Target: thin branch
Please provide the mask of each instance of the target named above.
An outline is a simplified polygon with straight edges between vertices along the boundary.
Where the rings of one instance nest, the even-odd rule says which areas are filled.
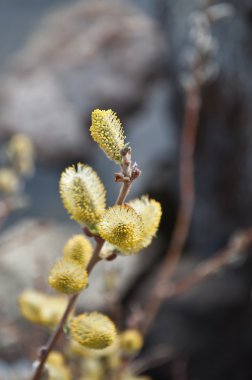
[[[121,173],[115,173],[115,182],[121,182],[124,184],[121,188],[117,199],[116,204],[119,205],[123,204],[131,188],[132,182],[141,175],[141,171],[139,169],[136,164],[132,165],[131,156],[131,152],[132,152],[130,147],[127,147],[121,150],[122,161],[121,166]]]
[[[199,283],[207,277],[217,272],[221,268],[228,263],[233,260],[239,260],[240,256],[245,253],[248,249],[252,247],[252,227],[240,233],[233,238],[231,238],[231,242],[227,248],[222,250],[218,253],[212,258],[204,261],[196,266],[196,268],[186,276],[175,283],[170,285],[162,295],[163,298],[171,298],[178,295],[183,293]]]
[[[162,297],[160,297],[160,290],[166,285],[168,281],[174,273],[178,262],[182,253],[188,234],[191,222],[195,198],[194,181],[194,154],[197,134],[200,105],[199,89],[197,86],[186,91],[184,123],[181,138],[179,166],[180,200],[179,208],[172,238],[164,260],[157,275],[157,279],[147,303],[145,318],[142,322],[141,330],[145,334],[149,329],[159,310],[162,303]]]
[[[128,194],[130,190],[132,183],[132,181],[128,182],[124,182],[124,186],[122,186],[116,202],[117,205],[122,205]]]
[[[40,360],[38,365],[32,378],[32,380],[39,380],[43,370],[46,361],[50,352],[63,331],[64,326],[66,322],[71,311],[72,311],[78,297],[79,293],[70,296],[70,297],[65,311],[58,326],[50,338],[46,346],[42,347]],[[103,246],[105,241],[100,238],[97,242],[94,250],[93,255],[88,265],[87,269],[87,273],[90,274],[98,261],[99,261],[99,254]]]
[[[153,352],[145,356],[144,358],[136,360],[132,365],[131,368],[134,375],[139,375],[145,372],[150,369],[155,368],[161,365],[166,363],[171,360],[174,359],[175,353],[173,350],[166,347],[156,347],[154,352],[154,349]]]

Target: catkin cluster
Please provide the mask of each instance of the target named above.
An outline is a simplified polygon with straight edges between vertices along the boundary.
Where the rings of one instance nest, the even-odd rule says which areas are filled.
[[[71,166],[65,169],[61,176],[59,186],[60,195],[64,206],[72,219],[79,223],[87,234],[103,244],[100,259],[108,258],[113,252],[113,258],[118,254],[126,256],[137,253],[150,245],[157,232],[160,222],[162,212],[160,203],[146,196],[132,200],[125,204],[116,205],[107,208],[106,201],[106,190],[97,173],[87,165],[78,162],[77,166]],[[69,354],[76,354],[81,357],[85,357],[84,379],[101,380],[104,375],[104,362],[107,368],[115,370],[123,364],[122,357],[135,355],[140,351],[143,345],[143,336],[136,330],[127,330],[118,334],[114,323],[106,316],[97,312],[93,312],[69,317],[67,330],[71,336]],[[88,284],[88,273],[93,252],[92,243],[83,235],[74,235],[65,245],[62,257],[52,266],[48,278],[49,283],[56,291],[67,295],[80,293]],[[119,178],[130,183],[135,179],[130,176],[133,170],[128,170],[129,176],[123,170],[123,164],[131,165],[131,161],[122,157],[126,151],[132,153],[125,141],[125,137],[122,125],[116,114],[111,110],[103,110],[95,109],[92,114],[92,125],[90,129],[91,135],[108,157],[121,166],[122,172]],[[66,306],[66,299],[56,296],[47,296],[38,292],[28,291],[20,297],[19,302],[22,313],[30,321],[46,325],[54,326],[59,320]],[[51,378],[58,378],[69,380],[69,373],[60,354],[55,352],[50,354],[47,363]],[[141,379],[132,375],[130,371],[125,371],[123,379]],[[106,358],[106,362],[99,360]]]
[[[99,235],[111,245],[112,245],[114,250],[123,255],[128,255],[139,252],[150,244],[158,229],[162,213],[160,203],[145,196],[131,201],[125,206],[114,206],[106,209],[105,196],[105,188],[98,176],[93,169],[86,165],[78,164],[77,168],[73,167],[67,168],[63,173],[60,180],[60,193],[65,207],[73,219],[80,223],[82,226],[86,226],[93,232]],[[93,138],[108,157],[117,163],[121,163],[121,152],[125,145],[125,137],[121,122],[113,111],[96,109],[92,114],[92,125],[90,129]]]
[[[66,294],[73,294],[78,293],[86,287],[88,282],[88,275],[86,269],[91,256],[92,248],[91,244],[85,236],[81,235],[76,235],[69,239],[64,248],[64,256],[57,261],[53,266],[50,272],[48,279],[49,283],[53,288],[59,292]]]

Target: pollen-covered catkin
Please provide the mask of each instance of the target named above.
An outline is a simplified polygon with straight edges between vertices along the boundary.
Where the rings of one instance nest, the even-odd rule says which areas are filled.
[[[139,250],[145,248],[151,244],[152,240],[156,233],[158,229],[161,219],[162,211],[160,203],[153,199],[151,199],[147,196],[142,196],[141,198],[135,199],[129,202],[129,205],[142,217],[143,223],[143,238],[139,246]]]
[[[67,259],[71,260],[76,263],[81,265],[84,267],[86,267],[91,257],[93,248],[89,240],[83,235],[74,235],[73,237],[68,240],[64,248],[64,258]]]
[[[89,313],[82,314],[73,319],[70,324],[70,330],[73,337],[77,342],[86,347],[92,349],[103,349],[113,344],[115,340],[117,335],[115,326],[113,322],[106,316],[97,312],[93,312]]]
[[[92,125],[90,128],[91,135],[108,157],[109,158],[120,164],[121,162],[121,156],[120,152],[123,148],[125,144],[124,143],[125,138],[123,129],[120,121],[115,113],[111,109],[105,110],[96,109],[92,113]]]
[[[18,174],[24,177],[28,177],[33,174],[34,168],[34,149],[33,144],[30,138],[26,134],[18,133],[13,135],[10,141],[6,147],[6,152],[7,156],[11,162],[14,169]]]
[[[143,222],[141,216],[131,207],[127,205],[117,205],[108,209],[105,214],[98,226],[99,232],[102,238],[106,240],[113,245],[120,251],[124,254],[127,255],[138,252],[138,248],[143,238]]]
[[[106,205],[105,204],[105,189],[97,174],[90,166],[79,163],[77,169],[73,166],[68,168],[62,173],[60,181],[60,193],[64,206],[67,210],[73,219],[82,225],[87,225],[90,229],[94,228],[104,214]]]
[[[4,193],[9,195],[12,194],[16,193],[18,191],[20,183],[19,182],[18,176],[16,174],[12,169],[6,168],[1,168],[0,171],[0,193]]]
[[[49,373],[49,379],[47,380],[71,380],[72,376],[71,375],[70,369],[66,366],[63,355],[60,353],[56,351],[51,351],[48,356],[46,363],[46,367]]]
[[[133,329],[131,329],[124,331],[120,336],[120,347],[125,354],[131,355],[137,353],[143,346],[143,337],[141,333],[137,330]]]
[[[48,279],[48,281],[52,288],[53,288],[59,292],[66,294],[72,294],[77,293],[84,289],[87,285],[88,281],[88,276],[86,270],[79,264],[69,260],[64,259],[60,259],[55,263],[50,272]]]
[[[48,295],[44,293],[33,290],[26,290],[19,296],[18,301],[21,312],[24,318],[34,323],[54,328],[59,322],[66,308],[67,304],[67,299],[62,296],[56,296]]]

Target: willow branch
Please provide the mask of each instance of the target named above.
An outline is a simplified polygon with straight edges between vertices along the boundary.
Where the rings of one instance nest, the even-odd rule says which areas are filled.
[[[173,359],[174,359],[175,353],[173,350],[166,347],[156,347],[154,351],[141,359],[136,360],[131,366],[132,371],[135,375],[139,375],[147,371],[147,370],[155,368]]]
[[[221,250],[221,251],[214,255],[214,257],[201,263],[197,265],[195,269],[187,275],[173,284],[170,285],[167,290],[163,294],[163,298],[168,299],[183,293],[199,283],[209,276],[217,272],[221,268],[228,263],[233,260],[238,260],[248,249],[252,247],[252,227],[240,233],[233,238],[231,238],[231,242],[226,249]]]
[[[124,186],[122,186],[116,202],[117,205],[122,205],[128,194],[130,190],[132,184],[131,180],[130,182],[126,182],[125,181]]]
[[[121,182],[124,184],[121,188],[117,199],[116,204],[119,205],[123,204],[131,188],[132,184],[133,181],[141,175],[141,171],[138,168],[136,164],[132,165],[131,156],[131,147],[127,147],[121,150],[122,163],[121,164],[121,173],[115,173],[115,182]]]
[[[50,352],[59,338],[63,331],[64,326],[70,314],[73,309],[77,299],[79,295],[79,293],[69,296],[69,300],[65,311],[56,329],[50,338],[46,346],[42,347],[40,355],[40,359],[38,365],[35,370],[32,380],[39,380],[43,370],[46,361]],[[92,257],[87,267],[87,273],[90,274],[98,261],[99,261],[99,253],[100,253],[105,241],[102,239],[98,239]]]
[[[197,85],[195,88],[187,90],[186,95],[184,121],[181,138],[179,162],[179,171],[180,203],[174,229],[169,247],[157,275],[157,279],[147,303],[145,318],[142,323],[141,330],[145,333],[148,331],[160,308],[162,303],[161,289],[166,285],[168,281],[174,273],[178,262],[182,253],[188,234],[191,222],[195,199],[194,178],[194,154],[196,142],[200,105],[199,88]]]
[[[43,370],[46,361],[51,350],[52,350],[63,331],[64,326],[66,322],[71,311],[72,311],[78,297],[79,293],[77,293],[70,297],[65,311],[58,326],[49,340],[46,346],[42,348],[39,361],[34,374],[31,380],[39,380]],[[131,148],[126,148],[128,149],[121,152],[122,156],[122,184],[118,198],[115,204],[123,204],[124,201],[129,192],[132,182],[141,174],[140,170],[135,167],[132,167],[130,158],[131,156]],[[99,255],[105,242],[105,240],[99,237],[95,237],[96,241],[96,246],[93,253],[92,257],[87,267],[87,272],[89,276],[95,266],[100,260]],[[129,173],[131,177],[125,177]]]

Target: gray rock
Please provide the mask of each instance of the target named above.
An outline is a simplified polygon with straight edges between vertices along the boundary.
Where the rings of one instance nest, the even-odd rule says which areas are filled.
[[[21,360],[11,364],[9,364],[2,360],[0,360],[0,379],[3,380],[29,380],[32,374],[31,371],[31,364],[27,361],[23,361]]]
[[[0,117],[1,135],[19,131],[28,133],[33,139],[41,156],[48,158],[59,158],[69,156],[76,158],[88,153],[89,147],[87,130],[90,123],[90,111],[98,107],[110,107],[122,114],[143,100],[146,81],[152,74],[157,72],[163,58],[163,40],[162,35],[155,22],[133,7],[117,1],[104,1],[78,2],[58,9],[46,17],[27,42],[26,46],[11,60],[9,73],[1,78],[0,103]]]

